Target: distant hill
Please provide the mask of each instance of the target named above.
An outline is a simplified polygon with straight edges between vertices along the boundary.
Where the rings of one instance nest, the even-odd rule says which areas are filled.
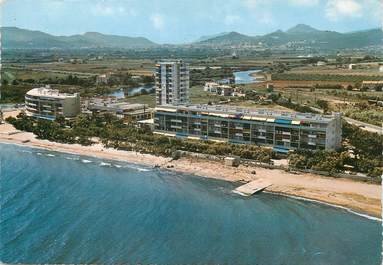
[[[196,42],[200,42],[210,39],[226,35],[227,34],[229,33],[227,32],[221,32],[223,33],[214,34],[210,35],[202,36],[195,41]]]
[[[82,35],[62,36],[55,36],[39,31],[34,31],[12,27],[1,27],[2,45],[3,48],[22,48],[26,49],[31,48],[35,49],[42,48],[65,48],[69,49],[78,48],[149,48],[159,45],[143,37],[132,37],[112,35],[108,35],[95,32],[88,32]]]
[[[212,46],[225,46],[251,44],[255,45],[260,43],[270,48],[281,45],[294,45],[309,46],[315,48],[340,49],[347,48],[360,48],[372,45],[383,45],[383,34],[382,30],[378,28],[374,29],[345,33],[341,33],[333,31],[327,31],[319,30],[307,25],[299,24],[285,31],[280,30],[261,36],[250,36],[234,32],[227,33],[223,35],[218,36],[194,43],[195,45]]]
[[[212,38],[206,39],[202,41],[197,42],[197,44],[220,45],[224,45],[222,46],[229,45],[233,45],[249,43],[254,43],[254,37],[249,36],[242,34],[232,31],[234,32],[229,32],[225,34],[221,34]]]
[[[310,26],[303,24],[297,24],[297,25],[287,30],[286,33],[292,34],[309,33],[314,33],[320,31]]]

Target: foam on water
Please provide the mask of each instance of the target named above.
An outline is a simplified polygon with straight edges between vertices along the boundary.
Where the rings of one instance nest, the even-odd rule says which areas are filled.
[[[142,172],[148,172],[153,170],[146,168],[135,165],[126,165],[123,167],[136,170]]]
[[[65,159],[71,160],[75,160],[75,161],[80,159],[77,157],[65,157]]]

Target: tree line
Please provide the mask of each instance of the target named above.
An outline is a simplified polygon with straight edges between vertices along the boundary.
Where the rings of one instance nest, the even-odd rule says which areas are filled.
[[[106,147],[111,147],[117,149],[166,156],[171,156],[174,151],[179,150],[222,156],[233,155],[265,163],[270,163],[272,158],[276,158],[276,154],[271,149],[254,145],[246,145],[174,138],[153,134],[149,129],[139,128],[132,124],[126,124],[120,119],[110,114],[82,114],[71,120],[67,120],[60,116],[56,120],[52,121],[31,118],[21,112],[17,117],[9,117],[5,120],[14,125],[16,129],[32,132],[39,138],[62,143],[89,145],[99,141]],[[353,172],[362,172],[372,177],[381,177],[383,166],[382,146],[383,136],[378,134],[360,130],[358,127],[343,123],[343,145],[340,151],[311,151],[301,150],[289,154],[289,167],[297,169],[311,169],[333,173],[342,172],[350,166]]]
[[[355,126],[344,122],[342,132],[343,144],[341,150],[337,151],[319,151],[315,152],[307,151],[298,151],[289,155],[289,166],[293,168],[302,169],[309,169],[321,171],[326,171],[332,173],[342,172],[349,166],[353,172],[362,172],[372,177],[381,178],[383,171],[383,159],[382,150],[383,136],[378,134],[362,130]]]
[[[67,120],[60,116],[53,121],[32,118],[21,112],[17,117],[9,117],[5,120],[12,124],[17,129],[34,133],[38,138],[63,143],[77,143],[83,145],[90,145],[94,143],[96,138],[106,147],[111,147],[122,150],[126,150],[157,155],[170,156],[174,151],[179,150],[209,154],[214,155],[235,155],[246,159],[250,159],[268,163],[274,154],[270,149],[252,145],[241,145],[226,143],[219,143],[207,141],[201,141],[173,138],[154,134],[149,130],[136,127],[134,124],[126,124],[120,119],[110,114],[82,114],[78,116],[73,120]]]

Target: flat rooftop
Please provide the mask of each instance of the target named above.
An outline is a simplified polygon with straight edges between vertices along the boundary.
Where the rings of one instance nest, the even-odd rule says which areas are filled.
[[[78,97],[78,95],[77,93],[71,94],[73,93],[60,93],[59,90],[52,89],[48,87],[40,87],[38,88],[34,88],[30,90],[25,94],[27,95],[41,97],[47,97],[63,99],[66,98],[71,98]]]
[[[198,112],[202,114],[215,116],[226,117],[232,116],[244,119],[249,119],[258,117],[267,118],[294,120],[306,121],[329,122],[336,118],[332,115],[324,115],[309,113],[289,112],[279,111],[267,109],[251,109],[236,107],[232,107],[221,105],[180,105],[176,106],[168,105],[162,105],[155,108],[156,111],[164,111],[168,110],[171,112],[175,112],[179,110],[184,110],[189,111]]]
[[[114,111],[132,111],[144,109],[149,109],[149,106],[145,104],[136,103],[130,104],[132,103],[122,102],[90,102],[89,105],[89,109],[109,110]]]

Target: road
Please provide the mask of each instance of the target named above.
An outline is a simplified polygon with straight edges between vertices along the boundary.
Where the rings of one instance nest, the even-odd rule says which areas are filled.
[[[343,116],[343,119],[348,123],[359,127],[364,130],[377,133],[381,135],[383,134],[383,130],[382,127],[370,124],[356,120]]]
[[[363,122],[350,118],[347,117],[343,115],[342,118],[348,123],[359,127],[360,129],[372,132],[377,133],[381,135],[383,134],[383,130],[382,127],[370,124]],[[323,113],[323,110],[318,108],[312,107],[311,108],[311,109],[318,112]]]

